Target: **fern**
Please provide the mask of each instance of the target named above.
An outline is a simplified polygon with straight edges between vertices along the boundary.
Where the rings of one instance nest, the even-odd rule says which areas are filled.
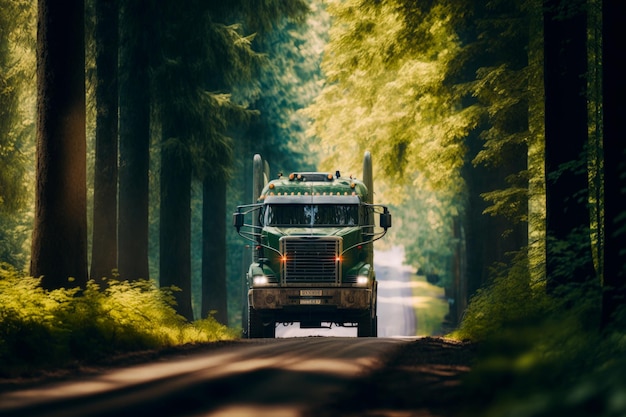
[[[91,280],[84,289],[63,289],[48,291],[41,288],[39,279],[26,276],[7,264],[0,264],[0,376],[14,375],[37,369],[62,366],[73,361],[95,360],[114,353],[167,347],[188,343],[202,343],[236,338],[236,331],[220,324],[211,317],[189,323],[174,310],[174,288],[160,288],[152,281],[144,280],[132,281],[106,280],[106,289]]]

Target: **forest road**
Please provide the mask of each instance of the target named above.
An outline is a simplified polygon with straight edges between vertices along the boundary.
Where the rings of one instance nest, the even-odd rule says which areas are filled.
[[[225,416],[286,417],[307,415],[311,410],[336,400],[354,381],[364,377],[382,366],[386,360],[404,345],[410,344],[411,338],[377,338],[308,337],[302,338],[250,340],[232,342],[221,347],[165,358],[155,362],[109,370],[97,375],[85,376],[62,382],[56,382],[0,394],[0,416],[94,417],[99,416]]]

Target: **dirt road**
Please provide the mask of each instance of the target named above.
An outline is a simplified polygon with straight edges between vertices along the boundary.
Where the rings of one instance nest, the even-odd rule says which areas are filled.
[[[409,416],[414,415],[453,416],[459,403],[458,380],[468,370],[471,350],[465,345],[441,339],[363,338],[310,337],[301,338],[243,341],[161,357],[150,363],[107,369],[93,375],[74,375],[71,379],[0,393],[0,416],[117,416],[229,416],[281,417],[302,416]],[[430,414],[413,414],[421,410],[429,410]]]

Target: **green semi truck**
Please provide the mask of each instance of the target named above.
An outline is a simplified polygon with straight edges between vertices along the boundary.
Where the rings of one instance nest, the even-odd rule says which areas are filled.
[[[253,157],[253,204],[239,205],[233,216],[233,225],[241,236],[253,242],[252,260],[246,275],[246,293],[243,316],[243,334],[249,338],[274,338],[277,324],[299,323],[301,328],[318,328],[332,326],[357,327],[358,337],[377,337],[377,283],[373,263],[373,242],[383,237],[393,222],[387,206],[374,204],[371,155],[366,151],[363,163],[363,180],[341,176],[340,172],[296,172],[268,181],[268,166],[258,154]]]

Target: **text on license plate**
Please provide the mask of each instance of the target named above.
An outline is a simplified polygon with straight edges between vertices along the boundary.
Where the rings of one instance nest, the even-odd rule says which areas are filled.
[[[314,305],[321,304],[322,299],[301,299],[300,302],[301,305]]]
[[[300,296],[322,296],[322,290],[316,290],[309,289],[305,290],[300,290]]]

